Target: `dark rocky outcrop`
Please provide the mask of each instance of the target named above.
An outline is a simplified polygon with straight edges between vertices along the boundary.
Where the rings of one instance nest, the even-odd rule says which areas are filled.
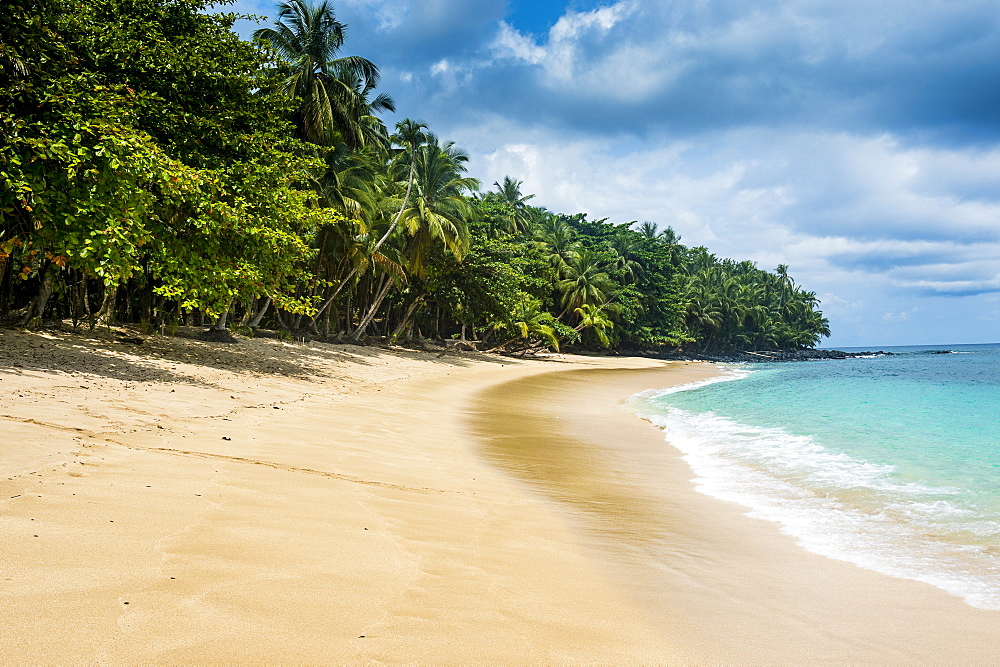
[[[807,349],[784,350],[732,351],[721,353],[709,354],[665,353],[653,355],[658,358],[684,360],[696,360],[735,363],[763,363],[842,359],[876,356],[890,356],[894,353],[879,351],[847,352],[837,350]]]

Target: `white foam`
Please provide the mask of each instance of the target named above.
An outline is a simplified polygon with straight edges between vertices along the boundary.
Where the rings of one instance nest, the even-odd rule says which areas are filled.
[[[968,506],[961,489],[897,481],[893,468],[829,450],[810,437],[795,435],[779,428],[765,428],[745,425],[712,413],[696,413],[652,404],[651,399],[717,382],[740,379],[749,372],[735,368],[723,377],[665,390],[655,390],[636,395],[631,405],[640,415],[665,430],[667,440],[680,451],[694,472],[698,491],[748,507],[750,516],[777,522],[807,550],[882,573],[927,582],[961,598],[974,607],[1000,610],[1000,561],[982,545],[958,541],[955,535],[968,534],[993,545],[1000,534],[1000,523],[995,516],[983,515]]]
[[[652,389],[637,393],[631,398],[650,400],[667,395],[692,390],[722,382],[726,382],[744,379],[754,372],[742,366],[719,364],[718,366],[723,370],[722,374],[706,379],[672,386],[666,388]]]

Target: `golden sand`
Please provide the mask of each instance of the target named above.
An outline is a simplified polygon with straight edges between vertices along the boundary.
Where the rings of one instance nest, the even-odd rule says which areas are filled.
[[[3,332],[0,340],[0,663],[458,663],[951,662],[987,662],[997,657],[998,613],[977,611],[935,589],[805,553],[770,524],[745,517],[738,508],[694,492],[688,469],[655,428],[623,410],[622,400],[638,390],[706,377],[713,368],[636,359],[558,357],[543,362],[246,339],[233,346],[157,336],[135,346],[108,335]]]

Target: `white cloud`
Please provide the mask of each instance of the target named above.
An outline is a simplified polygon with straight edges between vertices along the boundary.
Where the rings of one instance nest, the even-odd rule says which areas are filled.
[[[534,65],[541,63],[546,55],[546,50],[536,44],[532,38],[521,33],[505,22],[501,22],[497,35],[490,47],[498,58],[509,58]]]
[[[588,12],[579,12],[569,11],[557,21],[550,31],[550,40],[559,42],[573,40],[588,32],[594,31],[604,34],[620,23],[626,18],[634,14],[638,6],[636,2],[619,2],[613,5],[601,8]]]
[[[513,60],[525,64],[539,66],[541,85],[563,93],[628,101],[637,101],[662,88],[665,82],[675,77],[680,68],[680,63],[666,60],[657,45],[643,45],[629,39],[615,39],[609,49],[604,43],[613,29],[635,15],[638,5],[634,2],[621,2],[588,12],[569,12],[559,19],[549,31],[543,44],[537,43],[534,37],[520,32],[506,22],[501,22],[497,35],[490,46],[496,58]],[[595,58],[595,45],[600,45],[599,54]]]
[[[909,322],[913,314],[917,312],[916,307],[910,311],[900,312],[896,313],[890,312],[885,313],[882,317],[883,321],[892,323]]]
[[[376,17],[378,29],[382,31],[391,31],[404,24],[409,17],[411,8],[411,0],[341,0],[338,3],[355,9],[372,13]]]
[[[432,65],[430,70],[432,74],[437,75],[442,75],[447,74],[453,70],[453,67],[447,59],[442,59]]]

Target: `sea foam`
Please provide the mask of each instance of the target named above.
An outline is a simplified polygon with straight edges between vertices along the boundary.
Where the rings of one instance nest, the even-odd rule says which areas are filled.
[[[679,450],[694,472],[696,488],[707,495],[744,505],[752,517],[775,521],[805,549],[885,574],[921,581],[938,587],[981,609],[1000,610],[1000,563],[991,539],[1000,533],[1000,523],[975,511],[975,502],[964,489],[899,480],[892,465],[875,463],[826,448],[813,437],[790,433],[784,429],[748,425],[710,412],[694,412],[667,405],[664,396],[748,377],[752,371],[730,367],[723,376],[678,387],[643,392],[631,398],[630,407],[642,417],[665,430],[666,440]]]

